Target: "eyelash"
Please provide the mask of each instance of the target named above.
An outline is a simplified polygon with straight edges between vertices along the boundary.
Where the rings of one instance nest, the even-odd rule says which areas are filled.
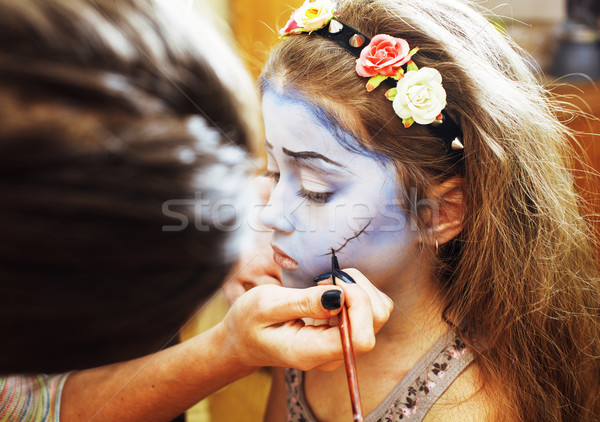
[[[324,204],[328,202],[330,198],[333,194],[333,192],[316,192],[305,190],[304,188],[300,188],[302,189],[298,192],[298,196],[302,197],[314,203],[320,204]]]
[[[298,196],[306,199],[311,202],[319,204],[323,204],[327,203],[333,194],[333,192],[315,192],[307,190],[302,187],[298,193]],[[264,176],[271,178],[276,183],[278,183],[280,178],[280,173],[269,171],[264,172]]]

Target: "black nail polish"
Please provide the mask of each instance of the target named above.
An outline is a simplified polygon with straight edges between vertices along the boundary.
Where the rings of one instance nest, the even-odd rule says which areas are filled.
[[[330,278],[332,273],[331,272],[327,272],[325,273],[320,275],[314,278],[313,281],[315,283],[326,280]]]
[[[337,290],[330,290],[322,294],[321,300],[322,306],[326,309],[330,310],[334,310],[340,308],[341,304],[341,292]]]
[[[346,273],[342,271],[335,271],[335,276],[343,281],[348,284],[356,284],[356,283],[351,276],[350,276]]]

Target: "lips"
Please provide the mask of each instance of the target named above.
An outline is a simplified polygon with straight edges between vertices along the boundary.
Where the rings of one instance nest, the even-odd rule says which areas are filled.
[[[292,271],[298,268],[298,263],[293,259],[287,255],[279,248],[273,245],[271,245],[274,252],[273,256],[274,262],[278,265],[284,270]]]

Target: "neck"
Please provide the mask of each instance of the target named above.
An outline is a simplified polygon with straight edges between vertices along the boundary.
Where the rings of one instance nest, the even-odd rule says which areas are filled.
[[[387,345],[406,350],[411,349],[419,356],[429,349],[442,334],[449,328],[442,318],[443,305],[440,296],[440,290],[428,269],[432,267],[428,259],[422,256],[420,258],[411,260],[405,267],[401,275],[397,275],[386,284],[383,290],[394,302],[394,309],[388,322],[377,335],[377,344],[383,348]]]

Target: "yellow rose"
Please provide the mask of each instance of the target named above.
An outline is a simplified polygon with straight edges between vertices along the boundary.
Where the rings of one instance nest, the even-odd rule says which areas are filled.
[[[311,32],[325,27],[335,15],[335,4],[330,0],[307,0],[301,7],[294,12],[292,16],[298,26],[304,28],[306,31]]]

